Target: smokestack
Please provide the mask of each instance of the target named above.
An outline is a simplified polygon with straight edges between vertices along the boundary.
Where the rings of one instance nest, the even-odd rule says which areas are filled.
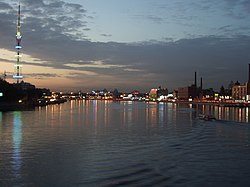
[[[201,76],[200,83],[200,87],[202,91],[203,87],[203,82],[201,81],[203,81]]]
[[[197,87],[197,73],[195,71],[195,87]]]
[[[250,83],[250,63],[249,66],[249,70],[248,75],[249,73],[248,83]]]

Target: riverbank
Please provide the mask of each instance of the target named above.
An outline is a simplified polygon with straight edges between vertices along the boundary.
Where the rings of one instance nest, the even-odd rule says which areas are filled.
[[[171,101],[174,103],[179,103],[192,104],[207,105],[215,105],[223,107],[250,107],[250,103],[246,102],[236,102],[230,101],[230,102],[214,101],[173,101],[175,102]],[[168,100],[167,102],[169,102]]]
[[[125,101],[142,102],[155,102],[160,103],[158,102],[173,103],[177,103],[190,104],[207,105],[215,105],[223,107],[250,107],[250,103],[246,102],[242,102],[226,101],[218,101],[196,100],[189,101],[183,100],[163,100],[159,101],[157,100],[153,101],[149,100],[133,100],[129,99],[115,98],[101,99],[85,98],[85,100],[98,100],[115,101]]]
[[[39,99],[34,102],[30,103],[21,103],[23,102],[17,103],[0,103],[0,111],[5,111],[24,110],[28,110],[36,108],[34,107],[48,106],[46,105],[56,104],[60,104],[66,102],[67,102],[67,100],[62,98],[58,99],[49,100],[45,99]],[[229,102],[207,101],[177,101],[179,100],[171,101],[145,101],[137,100],[117,99],[83,99],[86,100],[105,100],[118,102],[120,101],[124,101],[143,102],[158,102],[156,103],[163,102],[168,103],[187,104],[207,105],[213,105],[223,107],[250,107],[250,103]]]
[[[63,103],[67,101],[66,99],[60,99],[50,100],[40,99],[33,102],[26,103],[20,102],[17,103],[13,102],[8,102],[0,103],[0,111],[5,111],[26,110],[30,110],[35,109],[35,107],[51,105],[52,104],[59,104]]]
[[[34,106],[28,104],[20,103],[0,103],[0,111],[8,111],[23,110],[29,110],[34,108]]]

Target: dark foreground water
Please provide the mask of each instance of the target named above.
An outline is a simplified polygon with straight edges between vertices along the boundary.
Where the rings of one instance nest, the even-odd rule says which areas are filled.
[[[211,106],[185,105],[165,103],[118,102],[92,101],[72,101],[63,104],[37,108],[33,111],[19,111],[0,113],[0,186],[25,186],[65,187],[76,186],[169,186],[250,186],[250,130],[248,122],[248,109],[223,108]],[[203,121],[196,118],[201,113],[212,113],[220,120],[212,121]]]

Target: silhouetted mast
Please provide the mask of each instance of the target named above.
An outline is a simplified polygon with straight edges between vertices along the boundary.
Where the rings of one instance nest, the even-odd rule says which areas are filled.
[[[24,77],[21,74],[21,69],[22,65],[20,65],[20,60],[21,56],[20,51],[22,47],[21,46],[21,42],[22,38],[21,31],[20,10],[20,4],[19,2],[18,9],[18,18],[17,23],[16,40],[16,47],[15,47],[17,51],[16,58],[17,60],[15,66],[15,71],[13,76],[14,80],[15,78],[18,84],[20,82],[18,81]]]
[[[4,80],[6,80],[7,74],[6,70],[5,69],[3,76],[4,74]]]

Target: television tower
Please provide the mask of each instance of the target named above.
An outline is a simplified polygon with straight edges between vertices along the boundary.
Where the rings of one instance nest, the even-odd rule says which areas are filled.
[[[21,44],[22,37],[21,33],[21,29],[20,14],[20,3],[19,1],[18,10],[18,18],[17,23],[16,40],[16,45],[15,47],[17,51],[17,54],[15,55],[17,60],[15,66],[15,71],[13,76],[14,80],[15,78],[18,84],[20,82],[18,81],[24,77],[21,74],[21,69],[22,65],[20,64],[20,60],[22,56],[20,53],[21,47],[22,49]]]

